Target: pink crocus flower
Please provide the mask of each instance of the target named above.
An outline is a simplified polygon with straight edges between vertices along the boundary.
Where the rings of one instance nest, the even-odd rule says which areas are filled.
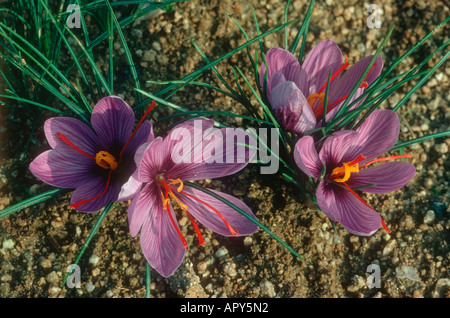
[[[216,233],[226,236],[239,236],[253,234],[257,229],[257,225],[223,202],[204,192],[189,186],[184,182],[228,176],[242,170],[252,158],[248,148],[243,144],[235,143],[233,138],[231,147],[226,147],[229,136],[225,133],[225,129],[216,129],[213,134],[213,120],[194,119],[176,126],[171,130],[166,138],[159,137],[150,143],[142,145],[136,153],[135,158],[138,169],[123,188],[128,190],[130,197],[134,197],[128,209],[128,216],[130,232],[133,237],[140,233],[141,248],[150,265],[164,277],[171,276],[184,259],[187,243],[178,225],[173,205],[178,206],[183,214],[187,215],[191,221],[201,246],[206,244],[195,219]],[[214,190],[210,190],[232,203],[256,219],[250,208],[241,201],[227,194]],[[235,130],[238,140],[250,137],[242,130]],[[173,160],[174,152],[178,153],[183,148],[183,161]],[[199,142],[195,142],[195,135],[202,136]]]
[[[342,72],[349,67],[348,57],[343,64],[343,55],[337,44],[331,40],[325,40],[317,44],[307,56],[301,66],[296,57],[288,51],[281,48],[271,48],[265,57],[267,62],[268,68],[263,64],[261,65],[260,78],[261,89],[263,89],[264,79],[267,70],[267,96],[275,115],[285,129],[300,134],[315,128],[321,122],[324,106],[325,92],[330,70],[332,74],[330,81],[327,105],[327,121],[332,119],[364,72],[373,56],[368,56],[355,63],[347,72]],[[363,94],[364,90],[379,76],[383,66],[382,58],[378,57],[363,82],[352,97],[350,103]],[[354,104],[351,109],[358,107],[364,101],[362,100]]]
[[[90,212],[97,211],[105,206],[109,202],[122,201],[122,197],[127,194],[120,189],[135,170],[134,155],[139,146],[154,139],[151,121],[142,121],[155,104],[152,105],[135,129],[135,116],[130,106],[118,96],[109,96],[100,100],[93,109],[91,116],[91,124],[93,129],[83,122],[75,118],[67,117],[54,117],[47,120],[44,125],[44,130],[47,141],[52,149],[45,151],[32,161],[29,167],[34,175],[46,183],[57,187],[74,189],[71,198],[71,207],[83,212]]]
[[[369,193],[387,193],[402,188],[415,174],[415,166],[405,162],[390,162],[378,165],[372,165],[373,163],[401,158],[411,157],[411,155],[399,155],[375,159],[380,155],[390,150],[396,142],[399,134],[399,122],[396,113],[390,110],[379,110],[372,113],[356,131],[338,131],[335,136],[326,138],[319,152],[317,153],[313,138],[309,136],[302,137],[295,145],[294,158],[299,168],[307,175],[317,179],[321,176],[322,168],[326,168],[324,178],[319,182],[316,192],[317,203],[321,210],[333,221],[341,223],[348,231],[356,235],[367,236],[371,235],[382,226],[389,232],[388,228],[378,213],[372,208],[356,193],[357,189]]]

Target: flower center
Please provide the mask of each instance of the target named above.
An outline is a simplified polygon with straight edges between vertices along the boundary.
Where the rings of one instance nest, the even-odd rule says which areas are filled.
[[[340,167],[334,168],[331,174],[332,178],[333,176],[333,181],[341,183],[347,182],[351,175],[351,173],[358,173],[359,171],[359,162],[365,159],[366,157],[362,155],[359,156],[354,160],[350,162],[342,163],[344,164]]]
[[[155,178],[164,190],[164,195],[162,189],[160,193],[163,204],[163,209],[168,211],[169,218],[179,237],[183,244],[183,248],[187,248],[187,242],[176,224],[169,210],[170,198],[172,198],[181,209],[183,211],[187,214],[193,225],[199,240],[199,245],[205,245],[205,242],[199,229],[197,224],[192,216],[188,211],[188,205],[181,203],[175,192],[184,195],[197,201],[201,203],[215,212],[222,220],[225,224],[232,235],[236,235],[239,234],[238,231],[234,230],[228,222],[220,212],[212,206],[206,202],[190,194],[183,191],[184,184],[182,180],[178,179],[166,179],[161,175]],[[172,185],[175,185],[178,184],[178,188],[173,187]]]
[[[333,181],[336,182],[341,183],[362,203],[369,208],[373,210],[373,208],[364,201],[345,181],[348,181],[352,173],[358,173],[360,169],[363,169],[368,166],[376,162],[385,161],[402,158],[409,158],[413,155],[399,155],[381,158],[374,159],[363,165],[364,166],[359,167],[359,163],[367,157],[360,154],[356,159],[350,162],[344,163],[339,167],[333,169],[331,175]],[[390,234],[391,231],[387,226],[381,217],[381,222],[384,229]],[[371,184],[367,186],[372,186]]]
[[[122,161],[122,156],[124,151],[131,141],[140,127],[144,120],[155,107],[157,102],[153,101],[143,116],[140,120],[135,129],[126,143],[122,149],[119,155],[119,159],[117,162],[115,157],[106,151],[100,151],[94,156],[87,153],[82,150],[70,141],[67,137],[60,133],[56,131],[56,135],[68,145],[83,155],[91,159],[95,160],[96,164],[101,167],[105,169],[109,170],[107,178],[106,185],[103,191],[98,195],[94,197],[87,199],[82,200],[72,204],[69,207],[76,208],[85,203],[90,202],[102,196],[106,193],[110,183],[111,179],[111,173],[118,168],[119,163]]]
[[[327,84],[326,82],[317,92],[312,94],[307,97],[307,100],[311,108],[314,112],[315,117],[318,118],[323,115],[324,103],[325,93],[322,91],[326,88]],[[332,110],[350,95],[346,93],[346,95],[331,103],[326,106],[327,113]],[[348,58],[349,57],[345,56],[346,62],[339,68],[337,72],[332,75],[330,79],[330,83],[343,71],[349,66]],[[367,88],[368,84],[366,80],[372,69],[376,64],[375,62],[371,67],[368,73],[365,77],[363,83],[358,87],[363,88]],[[317,100],[321,101],[317,104]]]
[[[118,162],[116,160],[114,156],[113,156],[109,153],[105,151],[101,151],[96,154],[96,155],[95,159],[97,164],[98,165],[103,168],[106,169],[116,170],[118,166]]]

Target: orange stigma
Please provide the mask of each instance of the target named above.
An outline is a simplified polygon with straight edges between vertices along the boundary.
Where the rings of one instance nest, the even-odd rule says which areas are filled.
[[[365,159],[366,157],[362,155],[361,155],[351,162],[347,162],[345,163],[340,167],[334,168],[331,174],[332,178],[333,176],[333,181],[337,182],[342,183],[346,182],[350,177],[352,172],[353,173],[358,173],[359,171],[359,162]],[[341,176],[341,178],[338,177]]]
[[[179,193],[195,200],[201,203],[215,212],[221,219],[225,224],[230,232],[231,235],[236,235],[240,233],[233,229],[226,219],[219,211],[209,204],[192,195],[182,191],[184,185],[181,179],[169,179],[165,180],[161,175],[157,180],[164,190],[164,195],[161,190],[161,197],[163,204],[163,209],[169,211],[169,205],[170,201],[169,197],[172,198],[181,209],[183,211],[187,214],[192,223],[199,240],[199,245],[205,245],[205,242],[201,233],[192,215],[188,212],[188,208],[186,204],[181,203],[179,199],[174,192],[178,192]],[[187,243],[185,239],[177,226],[170,213],[169,214],[169,218],[185,248],[187,247]],[[176,188],[173,185],[178,184],[180,185]]]
[[[334,168],[331,174],[333,181],[343,184],[359,201],[369,208],[373,210],[373,208],[369,205],[345,182],[349,180],[351,173],[358,173],[359,171],[376,162],[387,161],[402,158],[409,158],[413,155],[405,154],[407,155],[398,155],[381,158],[374,159],[359,167],[359,163],[367,157],[360,155],[355,159],[351,162],[343,163],[341,167]],[[391,230],[387,226],[381,217],[381,223],[386,232],[391,233]]]
[[[95,158],[97,165],[105,169],[117,170],[118,164],[114,157],[112,155],[105,151],[101,151],[96,154],[96,158]]]

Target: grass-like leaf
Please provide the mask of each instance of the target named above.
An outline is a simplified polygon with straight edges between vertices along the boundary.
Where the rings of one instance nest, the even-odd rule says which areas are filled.
[[[278,242],[296,257],[302,261],[305,261],[303,257],[299,255],[296,251],[272,232],[264,225],[260,222],[238,207],[231,202],[227,200],[213,192],[194,183],[190,182],[184,182],[191,187],[204,192],[219,200],[234,209],[262,229]]]
[[[54,198],[62,194],[72,191],[71,189],[64,189],[59,188],[53,189],[48,191],[32,197],[24,200],[18,203],[4,209],[0,213],[0,219],[9,215],[13,213],[34,205],[41,203]]]

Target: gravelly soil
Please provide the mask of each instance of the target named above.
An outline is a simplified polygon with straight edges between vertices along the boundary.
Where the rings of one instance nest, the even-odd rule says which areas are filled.
[[[189,244],[184,262],[171,278],[165,279],[152,270],[151,296],[158,298],[183,297],[346,297],[450,297],[449,261],[448,154],[449,139],[440,138],[405,148],[413,157],[410,162],[416,166],[417,174],[403,190],[383,195],[369,195],[364,198],[382,215],[392,231],[390,235],[381,229],[370,238],[354,237],[337,224],[336,231],[312,203],[301,201],[297,189],[276,176],[259,176],[259,168],[251,166],[231,177],[205,181],[205,185],[234,195],[244,200],[267,227],[296,250],[307,261],[301,262],[262,230],[247,238],[225,238],[202,228],[207,245],[198,247],[196,234],[187,218],[180,216],[179,221]],[[127,204],[123,203],[109,212],[79,264],[82,270],[80,289],[61,286],[68,265],[74,261],[99,214],[82,214],[68,208],[69,194],[51,201],[25,209],[0,220],[0,297],[145,297],[145,261],[137,238],[129,237],[126,214]],[[226,53],[244,42],[243,35],[225,13],[231,13],[252,38],[256,35],[251,8],[255,10],[262,32],[283,22],[284,2],[272,0],[236,1],[195,0],[175,5],[173,10],[141,21],[124,29],[145,89],[154,93],[160,86],[145,84],[146,80],[176,80],[205,64],[192,44],[191,38],[211,60]],[[449,8],[444,1],[380,1],[382,24],[381,29],[369,29],[366,24],[368,3],[348,1],[321,1],[315,5],[306,46],[306,53],[319,41],[330,38],[336,41],[352,63],[374,52],[391,26],[395,26],[393,34],[382,54],[386,65],[417,42],[435,25],[449,15]],[[12,113],[5,109],[1,114],[0,210],[30,196],[51,189],[32,176],[27,167],[34,157],[48,147],[44,142],[41,119],[33,133],[25,112]],[[444,64],[430,79],[400,110],[401,128],[400,140],[406,140],[448,129],[448,114],[450,65]],[[243,107],[226,97],[206,88],[188,86],[171,98],[172,102],[190,109],[227,110],[243,113]],[[131,105],[136,103],[131,78],[125,69],[124,52],[117,40],[114,46],[117,60],[115,76],[123,84],[114,91]],[[448,27],[399,67],[399,73],[415,65],[447,39]],[[238,54],[217,66],[226,79],[232,80],[231,64],[238,66],[251,78],[250,64],[244,54]],[[368,288],[366,282],[369,264],[380,265],[381,288]],[[302,18],[308,9],[303,1],[290,1],[289,19]],[[413,85],[409,84],[389,98],[381,107],[389,108],[396,104]],[[279,32],[264,39],[265,48],[283,45],[284,33]],[[198,80],[218,84],[213,72],[207,72]],[[97,54],[99,66],[107,65],[106,55]],[[290,28],[289,38],[292,42],[299,23]],[[167,107],[157,112],[160,117],[172,113]],[[31,133],[31,142],[28,148],[24,147]],[[434,65],[441,54],[428,63]],[[240,123],[228,119],[233,126]]]

